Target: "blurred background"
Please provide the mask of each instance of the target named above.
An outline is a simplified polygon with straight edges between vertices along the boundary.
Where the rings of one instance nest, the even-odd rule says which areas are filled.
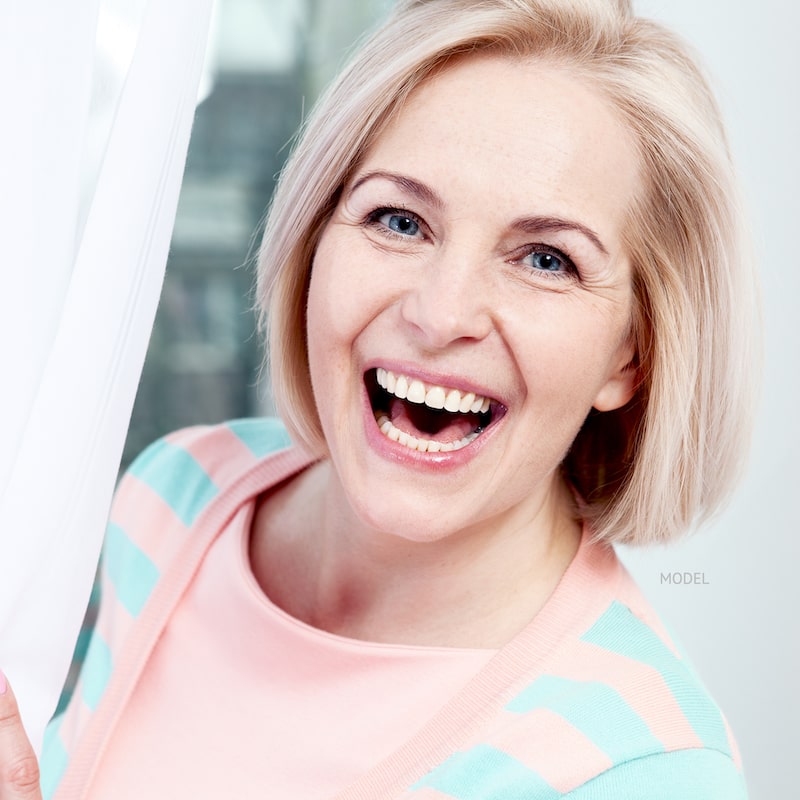
[[[724,5],[686,0],[635,0],[639,13],[666,21],[697,47],[710,71],[721,100],[752,213],[763,275],[766,340],[765,385],[750,468],[731,506],[703,532],[667,549],[626,550],[621,554],[640,585],[684,645],[715,698],[724,709],[740,744],[752,797],[798,797],[792,766],[797,743],[796,720],[800,717],[797,566],[800,561],[800,516],[792,503],[799,479],[800,417],[796,410],[800,389],[800,332],[795,308],[800,289],[795,232],[800,212],[796,187],[800,184],[798,92],[800,61],[795,41],[799,9],[780,0],[765,0],[757,7],[739,0]],[[219,0],[209,48],[208,94],[198,107],[163,293],[125,450],[123,466],[156,437],[183,426],[271,412],[268,384],[258,381],[262,352],[252,313],[253,259],[261,222],[275,182],[302,116],[360,36],[388,11],[392,0]],[[660,576],[672,572],[703,573],[704,584],[667,585]]]
[[[277,178],[304,113],[345,60],[354,43],[389,10],[392,0],[218,0],[211,30],[206,75],[194,125],[161,300],[123,454],[122,469],[155,438],[180,427],[272,412],[272,405],[267,380],[258,381],[264,348],[255,331],[252,288],[259,232]]]

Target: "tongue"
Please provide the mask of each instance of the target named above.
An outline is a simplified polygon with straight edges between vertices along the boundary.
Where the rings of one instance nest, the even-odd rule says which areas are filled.
[[[443,444],[458,441],[474,431],[478,426],[478,416],[472,413],[464,414],[431,409],[423,404],[414,404],[394,397],[390,402],[389,414],[392,424],[402,431],[415,437],[435,441]]]

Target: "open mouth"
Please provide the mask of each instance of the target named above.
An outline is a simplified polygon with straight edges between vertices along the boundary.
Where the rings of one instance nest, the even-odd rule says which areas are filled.
[[[461,449],[474,441],[503,416],[505,409],[499,402],[487,397],[445,386],[429,384],[382,368],[370,369],[364,377],[377,426],[385,437],[410,449],[422,452],[448,452]]]

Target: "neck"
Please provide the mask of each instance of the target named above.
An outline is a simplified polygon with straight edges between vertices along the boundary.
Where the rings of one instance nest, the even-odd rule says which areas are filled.
[[[316,627],[343,636],[370,641],[425,646],[496,648],[506,643],[533,618],[546,601],[577,550],[581,525],[573,518],[570,494],[555,475],[542,496],[506,513],[501,519],[493,518],[434,542],[417,542],[370,528],[355,515],[333,470],[323,461],[296,479],[268,513],[257,516],[252,553],[254,572],[271,599],[292,615]]]

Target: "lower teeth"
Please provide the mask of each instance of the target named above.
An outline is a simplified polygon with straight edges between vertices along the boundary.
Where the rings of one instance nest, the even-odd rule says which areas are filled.
[[[386,437],[410,449],[422,452],[448,452],[458,450],[468,445],[478,437],[483,429],[479,429],[454,442],[443,443],[415,437],[395,427],[386,415],[376,415],[376,421],[379,428]]]

